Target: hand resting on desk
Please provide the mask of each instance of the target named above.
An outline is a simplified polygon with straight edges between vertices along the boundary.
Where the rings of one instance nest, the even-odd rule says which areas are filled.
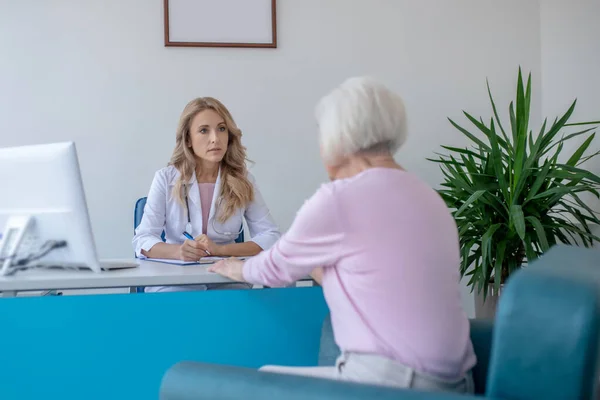
[[[244,261],[233,257],[227,259],[218,261],[207,269],[208,272],[217,273],[232,280],[240,282],[246,282],[243,275],[243,269]],[[311,272],[310,276],[317,284],[321,285],[323,272],[322,267],[317,267]]]
[[[240,282],[245,282],[243,275],[243,269],[244,261],[240,260],[236,258],[231,258],[219,261],[207,269],[211,272],[217,273],[232,280]]]

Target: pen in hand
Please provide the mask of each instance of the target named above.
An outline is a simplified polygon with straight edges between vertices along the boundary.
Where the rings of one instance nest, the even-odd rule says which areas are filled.
[[[186,231],[184,231],[183,234],[187,239],[194,241],[195,239]],[[203,250],[206,254],[210,256],[212,254],[209,251],[205,250]]]

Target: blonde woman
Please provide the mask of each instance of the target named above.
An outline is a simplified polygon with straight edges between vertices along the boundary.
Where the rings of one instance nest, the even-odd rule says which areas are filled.
[[[399,96],[372,78],[352,78],[321,99],[316,112],[320,135],[321,155],[332,182],[324,183],[299,211],[291,227],[272,248],[244,262],[233,258],[220,262],[209,269],[237,281],[272,286],[285,286],[310,273],[321,283],[330,312],[335,340],[342,351],[334,367],[295,367],[265,366],[264,371],[305,375],[421,390],[473,393],[472,370],[476,362],[469,331],[469,322],[461,304],[459,277],[460,253],[457,226],[442,198],[415,174],[407,171],[393,158],[408,136],[404,104]]]
[[[280,233],[270,214],[253,177],[246,169],[246,152],[241,142],[242,132],[236,125],[228,109],[218,100],[210,97],[196,98],[187,104],[180,118],[176,134],[176,145],[168,166],[156,172],[148,195],[143,217],[134,235],[133,244],[137,257],[143,257],[192,261],[208,256],[253,256],[270,247],[279,239]],[[243,218],[246,220],[251,240],[243,243],[234,243],[242,229]],[[147,288],[147,291],[172,291],[176,288]],[[185,287],[193,290],[206,289],[205,284]],[[160,238],[164,231],[165,242]]]

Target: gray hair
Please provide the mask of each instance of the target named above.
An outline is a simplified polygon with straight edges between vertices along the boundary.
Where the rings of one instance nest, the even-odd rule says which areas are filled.
[[[405,143],[407,136],[407,128],[405,108],[402,98],[374,79],[369,77],[355,77],[347,80],[319,101],[315,111],[320,133],[321,152],[325,162],[335,162],[338,158],[369,151],[389,151],[392,155]]]

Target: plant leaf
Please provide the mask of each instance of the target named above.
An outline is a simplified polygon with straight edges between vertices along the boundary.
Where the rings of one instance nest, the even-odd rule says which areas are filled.
[[[577,100],[575,100],[571,105],[565,114],[559,119],[555,120],[552,126],[548,132],[540,138],[541,142],[540,148],[546,148],[551,142],[558,132],[564,127],[568,120],[571,116],[575,108]]]
[[[482,255],[482,259],[487,261],[491,261],[489,254],[490,253],[491,245],[490,241],[495,233],[503,224],[495,224],[490,226],[487,230],[483,235],[481,241]]]
[[[551,150],[553,148],[560,143],[566,142],[567,141],[573,138],[581,135],[594,130],[597,128],[593,127],[564,136],[560,139],[556,141],[555,141],[546,148],[543,154],[545,154]]]
[[[564,126],[573,126],[590,125],[600,125],[600,121],[589,121],[591,122],[587,122],[573,123],[567,124]]]
[[[525,201],[528,201],[536,195],[546,180],[546,176],[547,176],[551,166],[551,163],[546,159],[544,166],[539,174],[537,175],[535,180],[530,189]]]
[[[452,119],[448,118],[448,119],[453,126],[460,131],[470,139],[481,147],[483,150],[488,151],[490,150],[489,146],[482,141],[478,138],[454,122]]]
[[[526,229],[524,216],[521,205],[513,205],[510,209],[510,218],[515,229],[519,237],[523,240],[525,237],[525,231]]]
[[[486,83],[488,92],[488,96],[492,106],[492,108],[496,122],[506,142],[509,146],[508,151],[510,157],[514,152],[512,148],[512,146],[510,146],[510,141],[501,123],[493,97],[491,91],[489,83],[489,82],[486,78]]]
[[[513,102],[512,101],[509,105],[509,113],[511,124],[512,133],[513,139],[513,143],[517,144],[518,138],[518,130],[516,117],[515,115]]]
[[[502,153],[498,146],[497,139],[497,135],[491,135],[490,138],[491,149],[490,154],[490,161],[492,162],[494,171],[500,187],[500,190],[502,193],[506,202],[510,203],[510,196],[506,180],[504,166],[502,160]]]
[[[578,166],[584,163],[590,159],[595,157],[599,155],[600,155],[600,150],[587,156],[582,158],[577,164],[577,166]]]
[[[500,286],[502,283],[502,271],[506,248],[507,245],[506,241],[502,241],[497,245],[496,256],[496,260],[494,268],[494,281],[495,293],[499,293]]]
[[[473,125],[466,129],[449,118],[450,124],[469,140],[466,146],[442,146],[448,155],[435,153],[440,157],[433,161],[438,164],[443,176],[442,188],[438,192],[452,213],[458,230],[461,255],[460,274],[467,278],[471,291],[475,290],[487,297],[488,290],[497,289],[512,272],[541,255],[556,243],[591,245],[600,240],[590,228],[594,224],[600,225],[600,212],[594,211],[580,193],[591,194],[600,198],[600,176],[580,167],[587,160],[600,155],[600,151],[588,153],[595,139],[594,131],[600,123],[569,123],[578,100],[573,101],[568,109],[560,117],[544,119],[536,137],[529,127],[531,120],[531,72],[526,81],[520,67],[515,97],[508,107],[509,125],[502,122],[487,79],[488,95],[493,114],[487,121],[463,111],[465,117]],[[566,155],[565,142],[581,136],[582,142]],[[573,133],[565,133],[566,126],[588,125]],[[493,280],[494,286],[488,284]]]
[[[484,159],[481,155],[474,152],[470,150],[455,147],[447,146],[442,145],[441,147],[447,150],[458,153],[470,155],[477,158],[482,159]]]
[[[566,164],[567,165],[571,166],[575,166],[589,146],[593,140],[595,136],[595,133],[594,133],[588,137],[583,143],[573,154],[569,159]]]
[[[478,190],[470,196],[464,204],[456,211],[455,216],[459,216],[466,208],[481,197],[487,191],[483,190]]]
[[[468,113],[464,111],[463,110],[463,114],[482,132],[490,139],[492,135],[496,135],[496,134],[492,132],[490,128],[486,127],[484,123],[479,121],[472,116]],[[499,143],[502,148],[507,149],[508,145],[506,141],[500,137],[496,137],[497,142]],[[493,121],[492,119],[492,123],[493,125]]]
[[[541,222],[536,217],[532,216],[526,216],[526,220],[530,222],[534,228],[538,238],[540,245],[542,251],[544,252],[548,250],[549,246],[545,231],[543,226]]]
[[[534,249],[532,243],[530,236],[526,234],[523,240],[523,242],[525,249],[526,256],[528,261],[532,261],[536,259],[537,258],[537,254]]]

